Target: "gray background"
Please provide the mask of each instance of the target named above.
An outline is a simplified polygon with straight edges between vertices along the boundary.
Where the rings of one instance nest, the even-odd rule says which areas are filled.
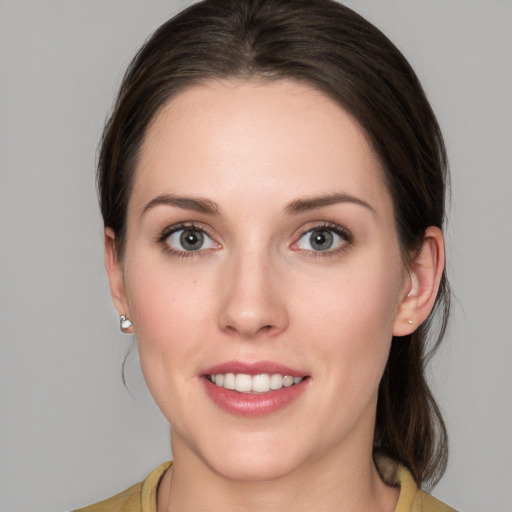
[[[159,24],[189,2],[154,0],[0,0],[0,462],[0,512],[46,512],[67,510],[113,494],[143,478],[157,464],[170,457],[168,428],[145,390],[134,351],[127,361],[128,392],[122,385],[120,368],[130,340],[119,335],[103,269],[101,231],[94,186],[95,153],[103,122],[124,69],[140,44]],[[346,2],[379,26],[407,55],[423,82],[446,136],[453,176],[451,220],[447,230],[449,271],[456,296],[451,324],[444,346],[433,363],[432,382],[440,401],[451,436],[451,460],[446,474],[434,494],[465,511],[512,512],[509,497],[512,480],[512,235],[512,2],[508,0],[354,0]]]

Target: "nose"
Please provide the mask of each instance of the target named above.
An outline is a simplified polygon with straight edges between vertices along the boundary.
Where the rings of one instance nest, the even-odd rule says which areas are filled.
[[[288,314],[286,306],[286,292],[282,286],[283,282],[278,276],[278,271],[272,265],[269,257],[253,252],[244,252],[226,262],[225,272],[222,273],[220,291],[221,297],[218,318],[219,327],[222,331],[247,339],[258,337],[265,333],[269,336],[274,336],[286,329],[288,325]]]

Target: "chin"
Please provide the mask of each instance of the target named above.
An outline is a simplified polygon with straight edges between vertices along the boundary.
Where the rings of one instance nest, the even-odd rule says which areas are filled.
[[[268,481],[277,480],[290,474],[299,467],[300,463],[290,460],[290,457],[282,457],[274,455],[254,457],[247,456],[245,453],[241,456],[234,453],[233,457],[228,457],[220,463],[215,463],[214,470],[224,477],[232,480],[247,481]]]
[[[209,444],[208,448],[200,455],[209,467],[225,478],[244,481],[263,481],[276,480],[292,473],[305,462],[305,454],[298,453],[296,448],[302,445],[298,443],[291,444],[289,440],[278,438],[269,439],[267,436],[249,435],[249,439],[230,438],[223,447],[223,443]],[[261,439],[253,439],[258,436]]]

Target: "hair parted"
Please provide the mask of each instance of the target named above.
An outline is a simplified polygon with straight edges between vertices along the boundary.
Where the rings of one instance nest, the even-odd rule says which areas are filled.
[[[352,10],[332,0],[205,0],[189,7],[157,29],[134,58],[124,77],[113,112],[105,127],[99,154],[97,182],[104,224],[115,232],[118,257],[123,258],[128,203],[140,148],[150,123],[165,103],[183,89],[213,79],[267,80],[290,79],[309,84],[332,98],[359,122],[383,165],[386,181],[394,203],[397,230],[405,255],[419,249],[428,226],[443,227],[445,208],[445,191],[448,178],[445,148],[438,124],[415,73],[398,49],[378,29]],[[393,339],[389,359],[380,385],[374,447],[386,452],[408,468],[417,482],[435,483],[444,472],[447,460],[447,436],[443,420],[425,378],[426,365],[444,335],[449,309],[449,288],[444,271],[434,309],[429,317],[413,334]],[[432,320],[437,310],[442,318],[436,337],[432,332]],[[435,340],[428,346],[429,333]]]

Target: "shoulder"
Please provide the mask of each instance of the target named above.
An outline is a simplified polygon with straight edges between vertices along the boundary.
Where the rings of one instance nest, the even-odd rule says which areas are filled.
[[[72,512],[156,512],[156,492],[160,481],[166,470],[171,466],[172,462],[166,462],[158,467],[143,481],[110,498],[83,508],[78,509]]]
[[[413,511],[424,512],[456,512],[454,509],[425,492],[417,489],[414,501],[414,506]],[[395,512],[399,512],[398,508]]]
[[[385,483],[392,486],[400,487],[400,496],[394,512],[456,512],[455,510],[419,488],[410,473],[406,468],[390,458],[378,454],[375,460],[376,465],[381,476]]]
[[[113,512],[117,511],[134,512],[140,512],[141,510],[140,500],[142,487],[142,483],[139,483],[112,497],[92,505],[73,511],[76,512]]]

